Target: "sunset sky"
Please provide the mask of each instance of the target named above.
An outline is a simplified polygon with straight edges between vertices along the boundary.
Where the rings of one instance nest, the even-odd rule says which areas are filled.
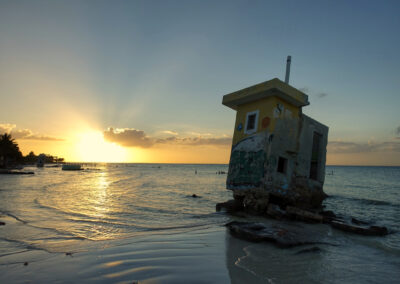
[[[0,133],[11,133],[25,155],[30,151],[61,156],[71,161],[194,163],[228,163],[236,112],[221,104],[222,95],[277,77],[283,81],[287,54],[293,56],[290,84],[309,95],[310,105],[302,109],[304,113],[329,126],[328,164],[345,165],[400,165],[400,1],[112,1],[0,1]]]

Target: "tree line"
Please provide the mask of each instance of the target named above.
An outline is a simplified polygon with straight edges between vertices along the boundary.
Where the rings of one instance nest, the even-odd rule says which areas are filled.
[[[10,134],[5,133],[0,136],[0,168],[4,168],[16,165],[25,164],[32,164],[37,162],[38,158],[32,150],[27,156],[23,156],[16,141],[12,138]],[[45,154],[44,163],[55,163],[60,162],[60,163],[64,162],[64,158],[60,158],[50,155]]]

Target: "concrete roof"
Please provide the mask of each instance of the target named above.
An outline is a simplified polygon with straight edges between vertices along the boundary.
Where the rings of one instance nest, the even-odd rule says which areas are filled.
[[[274,79],[260,83],[232,93],[223,96],[222,104],[231,108],[237,111],[237,106],[247,103],[255,101],[261,99],[270,97],[275,96],[279,97],[293,105],[299,107],[309,105],[308,96],[302,92],[278,79],[274,77]]]

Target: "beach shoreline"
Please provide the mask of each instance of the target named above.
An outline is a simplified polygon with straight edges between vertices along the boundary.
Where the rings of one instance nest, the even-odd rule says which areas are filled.
[[[285,225],[296,227],[302,226],[312,230],[326,240],[335,242],[316,245],[306,245],[282,249],[270,243],[253,243],[236,238],[222,225],[203,226],[189,230],[172,230],[160,233],[152,233],[119,240],[105,241],[96,241],[94,245],[83,250],[72,252],[52,252],[36,249],[28,249],[0,257],[0,283],[7,283],[169,283],[295,283],[300,280],[305,283],[346,283],[358,279],[359,284],[373,280],[385,279],[386,283],[395,283],[399,276],[400,258],[399,252],[393,252],[396,261],[392,263],[391,273],[384,272],[389,268],[380,269],[379,263],[383,256],[378,249],[365,245],[378,239],[369,237],[352,236],[332,229],[322,224],[307,224],[296,222],[290,222]],[[360,251],[378,257],[366,263],[359,255]],[[347,267],[340,261],[340,256],[352,259],[352,265]],[[264,221],[259,218],[253,221]]]
[[[308,224],[296,221],[273,220],[255,216],[243,218],[235,217],[222,212],[215,212],[216,203],[229,199],[232,193],[225,189],[225,176],[214,173],[227,169],[217,165],[164,165],[160,168],[153,165],[113,165],[105,165],[97,171],[64,172],[56,168],[40,169],[32,176],[6,175],[0,177],[0,222],[5,222],[0,227],[0,283],[135,283],[234,283],[395,283],[400,277],[400,250],[398,218],[400,210],[398,195],[398,168],[350,168],[332,167],[336,174],[326,177],[325,189],[330,197],[323,202],[327,210],[331,210],[342,216],[349,215],[378,226],[386,226],[390,233],[386,236],[363,236],[346,233],[324,224]],[[271,242],[251,243],[234,237],[224,225],[233,221],[260,222],[273,227],[282,227],[291,232],[306,232],[318,238],[314,243],[281,249]]]
[[[128,239],[97,242],[96,246],[86,251],[68,253],[60,252],[47,252],[43,250],[28,250],[0,257],[0,264],[1,270],[0,283],[21,283],[25,282],[42,283],[60,282],[65,283],[78,281],[82,283],[94,282],[99,283],[158,283],[230,283],[229,274],[227,270],[225,259],[225,245],[226,231],[224,227],[202,227],[204,228],[183,232],[174,232],[133,237]]]

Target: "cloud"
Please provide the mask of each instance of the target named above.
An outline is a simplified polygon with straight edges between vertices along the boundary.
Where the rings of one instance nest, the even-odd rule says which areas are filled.
[[[22,130],[13,130],[10,132],[11,136],[15,139],[25,139],[23,138],[31,136],[33,135],[32,131],[28,130],[29,129],[26,129]]]
[[[400,152],[400,142],[395,142],[365,143],[345,142],[339,141],[330,141],[328,144],[328,153],[357,153],[380,152]]]
[[[52,141],[63,141],[63,139],[61,139],[49,136],[34,134],[31,130],[27,129],[15,129],[17,125],[13,124],[0,124],[0,134],[4,133],[8,133],[11,134],[12,138],[15,139],[33,140]]]
[[[165,131],[161,131],[161,133],[172,135],[176,135],[175,136],[179,134],[180,133],[168,130],[163,130]]]
[[[13,129],[17,126],[14,124],[10,124],[6,123],[4,124],[0,124],[0,134],[6,133],[10,133],[12,129]]]
[[[215,146],[227,146],[231,145],[232,139],[233,138],[227,137],[208,138],[200,137],[190,137],[184,138],[170,137],[168,138],[162,139],[158,139],[157,138],[156,143],[161,144],[173,144],[177,145],[196,146],[210,145]]]
[[[116,129],[110,128],[103,133],[105,140],[128,147],[138,147],[147,148],[153,146],[154,142],[151,138],[147,137],[144,131],[133,129],[126,128],[124,129]]]
[[[214,136],[210,133],[206,133],[192,132],[187,132],[187,134],[194,136],[202,137],[205,136]]]
[[[206,145],[215,146],[227,146],[231,144],[232,140],[230,137],[188,137],[184,138],[173,136],[166,138],[159,138],[151,137],[147,136],[145,132],[141,130],[132,129],[128,128],[121,129],[107,128],[109,129],[103,132],[105,140],[127,147],[136,147],[147,148],[152,147],[158,145],[171,145],[194,146],[202,146]]]

